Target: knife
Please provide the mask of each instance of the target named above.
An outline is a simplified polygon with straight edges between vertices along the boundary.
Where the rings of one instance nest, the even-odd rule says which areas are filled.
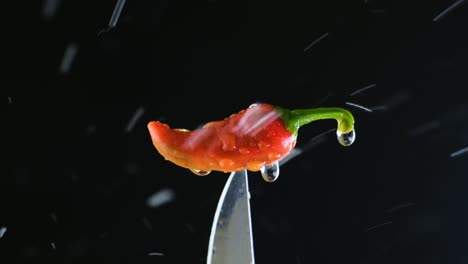
[[[247,170],[241,170],[230,174],[222,192],[214,215],[208,247],[207,264],[255,264],[254,255],[250,205],[249,201],[250,197],[248,185]]]

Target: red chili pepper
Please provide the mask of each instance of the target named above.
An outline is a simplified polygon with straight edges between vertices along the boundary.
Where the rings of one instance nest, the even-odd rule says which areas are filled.
[[[191,170],[198,175],[205,175],[212,171],[230,172],[245,169],[252,171],[258,171],[262,168],[279,161],[289,154],[296,144],[298,129],[303,125],[319,119],[336,119],[338,123],[337,133],[340,143],[346,146],[351,144],[354,140],[354,119],[351,113],[341,108],[325,108],[290,110],[269,104],[254,104],[247,108],[222,120],[209,122],[202,127],[194,130],[180,129],[172,129],[166,124],[156,121],[149,122],[148,127],[154,147],[166,159],[180,166]]]

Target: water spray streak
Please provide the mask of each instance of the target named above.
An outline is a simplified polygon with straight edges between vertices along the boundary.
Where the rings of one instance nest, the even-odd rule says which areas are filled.
[[[248,134],[253,136],[255,135],[277,119],[279,115],[275,111],[271,111],[273,112],[270,112],[260,119],[255,123],[251,126],[247,127],[247,130],[244,131],[244,134]]]
[[[148,253],[148,256],[164,256],[164,254],[163,253],[153,252],[152,253]]]
[[[437,22],[446,16],[453,11],[462,4],[464,3],[464,0],[458,0],[443,11],[433,19],[433,22]]]
[[[408,135],[412,137],[421,135],[426,133],[432,130],[434,130],[440,127],[441,125],[440,121],[436,120],[435,120],[428,123],[422,125],[416,128],[412,129],[408,132]]]
[[[153,194],[149,197],[148,198],[146,203],[148,207],[152,208],[156,208],[161,206],[174,200],[175,198],[175,194],[173,190],[171,189],[163,189]]]
[[[368,85],[350,94],[350,96],[353,96],[357,94],[361,94],[365,91],[369,89],[375,88],[376,86],[376,84],[372,84]]]
[[[304,48],[304,52],[307,52],[311,47],[315,45],[319,42],[325,38],[330,34],[328,32],[324,34],[310,44],[306,47]]]
[[[325,142],[326,140],[325,135],[334,131],[335,131],[335,129],[331,129],[329,130],[324,132],[310,139],[307,143],[300,147],[297,147],[291,151],[289,155],[288,155],[279,162],[280,167],[281,166],[285,164],[291,160],[292,159],[296,157],[318,145]]]
[[[7,228],[5,227],[1,227],[0,230],[0,238],[2,238],[6,232],[7,230]]]
[[[44,0],[44,2],[42,10],[42,16],[44,20],[48,20],[48,21],[52,20],[55,16],[59,7],[61,1],[59,0]]]
[[[59,68],[59,72],[63,74],[67,73],[69,72],[74,59],[78,51],[78,45],[75,43],[70,43],[66,48]]]
[[[349,102],[346,102],[346,104],[357,108],[363,110],[367,112],[373,112],[370,108],[364,107],[364,106]]]
[[[373,226],[366,229],[365,228],[365,232],[368,232],[379,228],[383,226],[388,225],[394,223],[391,221],[386,221],[388,222],[384,222],[384,223]]]
[[[468,152],[468,146],[466,147],[465,147],[450,154],[451,159],[452,158],[457,157],[467,152]]]
[[[125,5],[126,0],[118,0],[113,12],[113,13],[110,19],[108,26],[109,28],[113,28],[115,27],[123,9],[124,3]]]
[[[135,112],[131,119],[129,120],[125,129],[125,133],[126,131],[128,133],[132,131],[134,127],[137,122],[141,117],[144,114],[145,110],[143,107],[139,107]]]
[[[408,203],[401,204],[391,208],[385,210],[385,213],[394,213],[394,212],[407,207],[414,206],[415,204],[411,202],[406,202]]]

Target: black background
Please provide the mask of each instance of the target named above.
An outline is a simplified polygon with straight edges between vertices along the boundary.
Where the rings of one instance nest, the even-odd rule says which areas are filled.
[[[163,159],[152,146],[146,126],[149,120],[163,120],[172,126],[192,129],[208,121],[222,119],[256,102],[267,102],[289,108],[332,106],[346,107],[355,114],[357,138],[352,146],[345,148],[338,144],[332,134],[327,134],[310,149],[281,167],[280,178],[273,183],[264,182],[259,173],[249,173],[256,263],[465,263],[468,258],[467,155],[449,156],[467,145],[468,9],[464,4],[440,19],[433,19],[455,1],[434,1],[208,1],[127,1],[115,28],[105,30],[117,1],[101,1],[61,1],[52,17],[43,15],[44,1],[17,1],[16,6],[4,6],[3,61],[5,68],[2,89],[5,114],[2,126],[6,164],[2,173],[0,197],[0,227],[7,228],[0,241],[2,263],[11,263],[33,256],[98,256],[130,263],[205,263],[210,227],[216,204],[228,174],[213,172],[208,177],[199,177]],[[334,127],[335,121],[320,121],[301,128],[297,147],[305,146],[309,139]],[[174,191],[174,200],[157,208],[147,207],[146,200],[153,194],[164,189]],[[59,71],[65,51],[70,44],[78,48],[69,70]],[[131,132],[125,129],[138,108],[141,114]],[[374,110],[370,113],[345,103],[359,104]],[[352,93],[374,83],[372,88],[357,94]],[[325,34],[324,38],[308,47]]]

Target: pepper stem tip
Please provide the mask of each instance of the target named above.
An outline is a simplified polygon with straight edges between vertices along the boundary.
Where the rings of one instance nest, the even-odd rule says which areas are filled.
[[[337,129],[337,138],[341,145],[348,146],[352,144],[355,138],[354,123],[354,118],[350,111],[343,108],[335,107],[331,107],[289,110],[281,107],[276,107],[276,110],[280,113],[281,117],[284,122],[286,127],[293,135],[297,137],[297,134],[300,127],[314,121],[328,119],[334,119],[338,122]]]

